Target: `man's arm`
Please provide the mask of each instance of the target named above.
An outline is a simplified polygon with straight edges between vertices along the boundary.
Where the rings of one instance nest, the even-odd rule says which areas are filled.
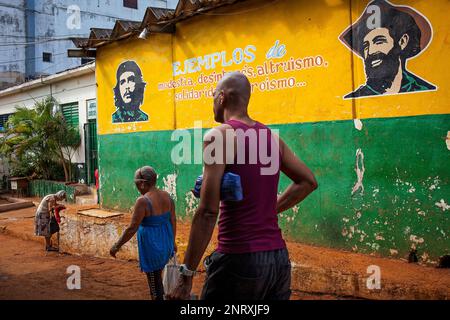
[[[189,270],[196,270],[196,269],[210,241],[217,219],[219,211],[221,180],[224,173],[225,167],[224,155],[217,155],[216,162],[212,164],[204,164],[203,180],[200,193],[200,201],[199,206],[193,218],[188,245],[184,262]],[[209,145],[214,142],[214,138],[210,137],[221,134],[224,140],[225,136],[221,126],[205,136],[204,149]],[[222,152],[225,151],[223,147]],[[224,145],[227,143],[224,141]]]
[[[190,232],[189,241],[185,255],[184,263],[189,270],[196,270],[205,251],[211,239],[219,212],[221,180],[225,170],[225,130],[226,126],[222,126],[215,129],[215,132],[211,132],[205,138],[204,149],[215,140],[209,140],[213,136],[217,135],[219,131],[223,138],[223,151],[220,159],[216,158],[217,162],[212,164],[204,164],[203,180],[200,193],[200,201],[199,206],[194,215]],[[178,286],[169,297],[172,299],[187,299],[190,293],[192,286],[192,277],[182,276],[181,275]]]
[[[318,187],[318,185],[313,173],[290,149],[280,138],[279,141],[281,156],[281,171],[289,177],[294,182],[278,197],[277,204],[277,213],[280,213],[291,208],[303,200]]]
[[[147,204],[145,199],[141,196],[136,202],[133,215],[130,224],[119,239],[113,246],[110,251],[111,256],[115,257],[115,254],[119,251],[122,246],[130,240],[137,231],[141,222],[145,216],[145,208]]]

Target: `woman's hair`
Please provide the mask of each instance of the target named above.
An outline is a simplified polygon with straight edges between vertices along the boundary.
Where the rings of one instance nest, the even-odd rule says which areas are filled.
[[[150,166],[143,166],[137,170],[138,175],[137,178],[139,179],[146,180],[144,181],[152,186],[156,185],[157,175],[154,169]]]

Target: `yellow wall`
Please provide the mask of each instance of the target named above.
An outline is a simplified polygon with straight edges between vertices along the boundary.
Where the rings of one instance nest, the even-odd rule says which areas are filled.
[[[98,86],[97,94],[98,104],[98,134],[104,134],[174,129],[174,112],[175,108],[173,98],[174,94],[172,90],[157,91],[157,83],[171,75],[172,71],[171,63],[172,59],[171,35],[157,34],[146,40],[137,39],[133,40],[116,42],[98,50],[96,62],[96,79]],[[142,71],[146,86],[143,103],[141,110],[150,116],[147,122],[112,123],[112,115],[115,111],[114,96],[113,89],[116,85],[116,71],[119,65],[126,60],[133,60],[138,64]]]
[[[448,70],[447,63],[450,52],[450,42],[449,38],[450,20],[446,17],[450,9],[450,1],[442,0],[435,0],[431,1],[421,0],[412,1],[404,0],[400,1],[396,0],[390,3],[405,6],[409,6],[419,12],[427,18],[433,27],[433,38],[427,49],[414,58],[408,60],[407,66],[410,71],[437,86],[437,91],[411,93],[354,100],[358,118],[398,117],[434,114],[450,114],[449,102],[450,98],[450,91],[448,86],[450,82],[450,76]],[[362,60],[353,54],[355,69],[355,86],[357,87],[365,81],[364,69]],[[367,5],[368,1],[352,1],[352,19],[356,20],[361,14]]]
[[[428,18],[432,25],[434,36],[428,48],[417,57],[408,61],[408,70],[437,86],[437,91],[348,99],[342,98],[365,82],[363,61],[346,47],[338,38],[345,29],[360,17],[369,1],[329,0],[312,1],[307,0],[263,1],[253,0],[243,2],[231,7],[220,8],[212,13],[198,16],[177,24],[176,35],[151,35],[148,40],[137,40],[116,42],[98,50],[97,67],[99,118],[99,133],[104,134],[194,127],[194,121],[202,120],[204,128],[213,126],[212,113],[212,98],[203,95],[206,90],[211,93],[216,83],[198,83],[199,76],[236,70],[247,71],[251,68],[256,72],[258,67],[271,62],[276,63],[315,56],[322,65],[299,70],[249,77],[253,85],[262,84],[266,79],[273,80],[295,78],[295,86],[290,88],[265,91],[255,88],[250,105],[250,112],[253,117],[267,124],[272,124],[405,116],[449,113],[448,101],[450,97],[447,86],[449,75],[444,66],[448,57],[449,49],[448,33],[450,21],[446,16],[450,9],[450,2],[445,0],[434,0],[432,4],[427,0],[407,1],[391,1],[395,4],[410,5]],[[111,124],[111,115],[115,110],[112,90],[114,86],[117,66],[126,59],[134,60],[142,67],[147,85],[142,110],[151,115],[148,123]],[[209,70],[202,64],[201,70],[174,76],[172,63],[176,63],[177,72],[198,67],[198,60],[191,59],[224,52],[226,62],[231,61],[235,48],[247,48],[255,56],[247,55],[248,61],[223,67],[219,61]],[[277,40],[286,47],[286,54],[281,58],[266,59],[266,54]],[[182,85],[174,89],[169,86],[171,81],[177,81]],[[195,92],[203,96],[194,98],[184,95]]]

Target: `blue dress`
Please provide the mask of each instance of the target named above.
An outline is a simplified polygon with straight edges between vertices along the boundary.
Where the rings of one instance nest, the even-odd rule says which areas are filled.
[[[142,272],[151,272],[163,269],[169,260],[174,255],[173,231],[170,219],[170,210],[161,215],[144,217],[139,227],[137,234],[140,268]],[[145,195],[147,201],[151,212],[153,211],[150,198]]]

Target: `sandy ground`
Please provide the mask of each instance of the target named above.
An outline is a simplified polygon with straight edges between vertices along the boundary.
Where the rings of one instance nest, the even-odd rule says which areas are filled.
[[[31,299],[58,299],[69,300],[76,299],[141,300],[150,299],[150,297],[145,275],[139,271],[137,262],[121,261],[117,260],[75,256],[43,251],[43,245],[35,241],[28,241],[0,234],[0,289],[0,300]],[[66,283],[69,276],[66,269],[72,265],[79,266],[81,271],[81,290],[69,290]],[[302,299],[340,299],[331,295],[311,294],[298,292],[294,292],[291,298],[297,300]],[[195,278],[193,289],[193,294],[200,295],[204,279],[204,273]]]
[[[137,261],[129,261],[73,256],[56,253],[46,253],[43,249],[43,239],[34,236],[34,216],[35,208],[28,208],[0,214],[0,285],[0,299],[150,299],[145,275],[139,271]],[[291,260],[296,264],[306,265],[349,274],[367,275],[367,266],[377,265],[381,268],[384,280],[393,282],[401,288],[415,286],[431,290],[439,288],[450,293],[450,270],[434,268],[416,264],[411,264],[398,259],[389,259],[289,242],[287,242]],[[66,270],[69,265],[79,265],[82,271],[82,290],[67,290],[66,283],[67,277]],[[188,239],[190,227],[188,223],[178,222],[177,239],[179,254],[182,258]],[[295,288],[292,299],[341,299],[333,295],[301,292],[301,288]],[[193,293],[200,294],[205,274],[201,274],[195,279]],[[209,253],[217,244],[217,229],[208,249]],[[20,239],[9,235],[20,234]]]

